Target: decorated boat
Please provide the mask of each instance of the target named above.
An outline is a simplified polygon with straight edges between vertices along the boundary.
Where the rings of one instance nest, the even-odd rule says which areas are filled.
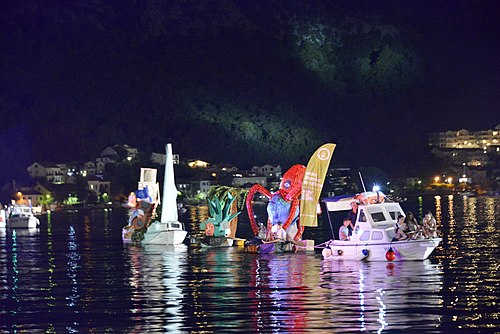
[[[135,201],[133,193],[129,197],[129,202],[125,205],[131,208],[131,212],[128,225],[122,229],[122,237],[123,241],[128,242],[132,241],[139,242],[143,245],[155,244],[162,245],[175,245],[183,243],[187,233],[182,222],[178,222],[177,190],[175,184],[172,150],[171,144],[166,144],[166,155],[165,172],[163,188],[163,194],[161,206],[161,217],[159,221],[155,220],[156,216],[156,209],[160,201],[159,185],[156,181],[156,169],[145,168],[141,168],[141,177],[139,183],[139,190],[135,192]]]
[[[200,231],[204,232],[203,236],[196,241],[203,247],[222,247],[233,246],[235,240],[239,241],[243,239],[236,238],[236,233],[238,222],[238,216],[241,212],[241,210],[247,191],[246,189],[223,186],[216,186],[210,188],[207,198],[210,217],[200,223]]]
[[[332,239],[316,247],[323,248],[322,253],[324,259],[335,259],[377,261],[426,260],[443,239],[438,237],[430,238],[419,237],[400,240],[395,240],[397,219],[399,215],[406,216],[399,203],[388,201],[385,195],[379,191],[374,192],[368,192],[355,196],[339,196],[322,199],[327,209],[329,224],[332,226],[331,213],[351,210],[351,203],[357,203],[357,212],[353,232],[349,239],[344,241]]]
[[[314,250],[314,240],[302,240],[302,235],[305,227],[317,227],[317,210],[319,198],[332,155],[336,145],[329,143],[323,145],[314,152],[309,161],[307,167],[299,164],[293,166],[283,175],[279,189],[273,193],[257,183],[250,190],[246,198],[246,205],[251,226],[255,237],[247,241],[245,245],[245,251],[253,253],[268,253],[294,251],[302,249],[307,250]],[[256,193],[261,193],[270,200],[267,206],[267,225],[265,226],[266,234],[261,235],[255,217],[253,206],[253,198]],[[286,236],[276,239],[276,232],[282,229],[286,231]]]

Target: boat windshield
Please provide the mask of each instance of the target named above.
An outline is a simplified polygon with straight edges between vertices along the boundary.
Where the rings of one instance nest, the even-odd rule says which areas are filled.
[[[389,240],[392,240],[395,236],[395,229],[393,228],[389,228],[387,229],[386,230],[387,234],[389,238]]]
[[[375,223],[380,222],[384,222],[386,220],[384,215],[383,212],[375,212],[371,214],[372,218]]]

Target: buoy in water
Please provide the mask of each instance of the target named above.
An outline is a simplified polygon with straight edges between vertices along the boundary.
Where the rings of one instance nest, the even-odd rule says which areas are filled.
[[[391,246],[388,251],[386,253],[386,258],[388,261],[392,261],[395,260],[396,256],[396,255],[393,249],[392,248]]]
[[[324,258],[327,258],[331,256],[332,254],[332,252],[330,248],[325,248],[322,250],[322,254]]]

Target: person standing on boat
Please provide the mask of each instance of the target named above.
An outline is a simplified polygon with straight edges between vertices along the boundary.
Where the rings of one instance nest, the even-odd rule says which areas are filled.
[[[356,222],[358,209],[358,205],[357,202],[354,201],[350,203],[351,208],[352,208],[348,213],[347,217],[350,221],[350,224],[349,224],[352,230],[354,230],[354,226]]]
[[[345,218],[344,217],[343,224],[339,229],[339,240],[344,241],[348,241],[349,239],[349,231],[348,226],[352,223],[349,217]]]

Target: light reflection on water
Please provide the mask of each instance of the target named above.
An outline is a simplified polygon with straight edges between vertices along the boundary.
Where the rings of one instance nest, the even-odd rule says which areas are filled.
[[[262,255],[244,253],[240,247],[209,249],[190,246],[154,246],[144,247],[122,244],[120,230],[126,220],[125,213],[120,211],[87,211],[74,214],[55,214],[43,218],[41,228],[34,230],[0,230],[0,332],[39,333],[51,332],[110,333],[158,333],[283,332],[394,332],[419,331],[444,333],[460,329],[486,332],[499,329],[498,294],[499,250],[498,246],[499,198],[447,196],[417,199],[404,209],[420,213],[430,209],[434,212],[444,240],[429,260],[421,262],[373,263],[342,261],[324,261],[319,253],[276,254]],[[207,214],[206,208],[191,208],[188,227],[193,231]],[[315,231],[317,244],[329,238],[329,226]],[[248,237],[249,227],[242,216],[237,236]]]

